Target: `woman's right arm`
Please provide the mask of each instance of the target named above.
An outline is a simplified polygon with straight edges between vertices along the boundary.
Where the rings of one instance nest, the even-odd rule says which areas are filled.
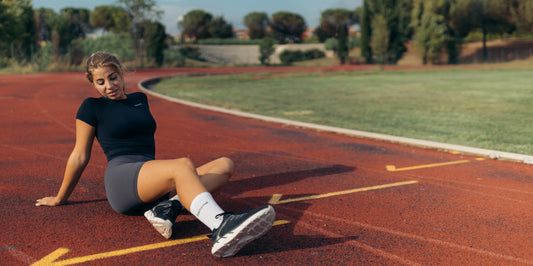
[[[47,197],[37,200],[36,206],[57,206],[65,203],[71,194],[78,182],[84,170],[90,159],[92,147],[95,135],[95,128],[92,126],[80,120],[76,119],[76,141],[74,149],[68,159],[64,176],[59,192],[55,197]]]

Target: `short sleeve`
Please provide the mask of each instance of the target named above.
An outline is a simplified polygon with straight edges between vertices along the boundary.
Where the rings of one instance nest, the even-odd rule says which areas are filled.
[[[93,98],[88,98],[84,100],[84,101],[81,105],[76,115],[76,119],[78,119],[94,127],[96,127],[97,122],[96,109],[96,100],[95,102]]]

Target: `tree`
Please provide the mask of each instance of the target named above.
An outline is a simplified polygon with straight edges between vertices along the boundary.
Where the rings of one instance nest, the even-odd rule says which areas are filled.
[[[321,13],[320,26],[319,26],[324,33],[326,38],[329,38],[337,36],[339,31],[339,26],[349,26],[354,25],[356,21],[355,13],[345,9],[327,9]]]
[[[323,11],[321,16],[320,23],[320,28],[323,33],[324,37],[330,38],[333,37],[337,38],[338,42],[337,49],[337,56],[340,60],[341,64],[344,64],[347,57],[349,53],[348,44],[348,31],[349,27],[355,23],[355,13],[349,11],[345,9],[328,9]]]
[[[142,32],[142,36],[146,46],[146,54],[149,58],[153,59],[157,66],[161,66],[164,61],[164,51],[167,47],[166,41],[167,37],[164,25],[158,22],[154,22],[147,20],[140,24]]]
[[[133,26],[147,20],[159,20],[163,12],[157,9],[155,0],[115,0],[119,5],[123,5],[124,9],[130,14],[132,20]]]
[[[270,63],[270,57],[275,51],[275,47],[276,41],[274,38],[270,37],[266,37],[260,42],[259,46],[260,50],[260,55],[259,59],[262,65],[267,65]]]
[[[63,16],[69,20],[70,20],[68,31],[76,38],[85,38],[86,34],[93,30],[89,22],[90,10],[83,8],[75,8],[67,7],[60,10],[60,16]]]
[[[19,1],[0,1],[0,56],[8,58],[14,58],[22,60],[26,60],[31,58],[32,52],[35,48],[36,44],[35,37],[35,27],[33,11],[31,0],[21,0]]]
[[[123,7],[129,14],[131,18],[131,24],[130,33],[133,39],[134,49],[136,52],[137,57],[140,61],[141,68],[144,64],[144,55],[145,49],[144,44],[142,38],[142,34],[141,23],[147,20],[160,20],[163,11],[157,9],[155,0],[116,0],[118,4],[123,6]]]
[[[363,5],[363,10],[361,16],[361,51],[363,56],[370,62],[374,59],[369,56],[379,57],[385,64],[395,64],[403,55],[407,49],[404,44],[409,38],[411,34],[409,26],[411,5],[412,0],[364,0]],[[372,51],[373,47],[379,47],[380,49],[386,45],[386,51],[377,55]],[[379,27],[379,32],[376,32],[374,26]],[[387,42],[379,45],[378,40]],[[383,36],[386,32],[389,36]],[[385,54],[386,58],[382,58]]]
[[[243,19],[243,24],[248,28],[250,39],[261,39],[265,37],[266,35],[266,31],[268,27],[269,23],[269,20],[267,14],[263,12],[254,12],[247,14]]]
[[[510,7],[511,21],[516,27],[518,32],[525,33],[533,33],[533,0],[515,0]]]
[[[388,50],[390,39],[390,31],[387,24],[387,20],[385,18],[382,14],[378,14],[373,17],[372,23],[372,27],[373,33],[371,40],[371,47],[373,51],[374,55],[374,60],[379,64],[384,64],[388,63],[389,55],[389,50]]]
[[[361,20],[361,19],[363,8],[361,5],[360,7],[356,8],[353,12],[354,20],[354,24],[360,24]]]
[[[36,34],[36,41],[51,41],[51,37],[53,25],[52,24],[54,19],[57,15],[53,9],[45,8],[40,8],[34,11],[34,19]]]
[[[131,19],[130,14],[123,8],[118,6],[106,5],[95,7],[93,12],[91,12],[89,21],[91,26],[95,28],[101,28],[106,31],[115,32],[113,33],[129,32],[131,27]]]
[[[6,3],[0,2],[0,68],[4,63],[1,59],[10,57],[9,49],[9,45],[15,37],[16,18],[8,9],[10,7]]]
[[[488,57],[488,52],[486,44],[488,34],[497,34],[510,33],[515,30],[514,26],[511,22],[512,9],[511,0],[463,0],[457,11],[464,18],[466,18],[468,23],[465,23],[467,30],[471,31],[477,29],[481,31],[483,36],[483,58],[485,61]]]
[[[271,27],[273,32],[273,36],[277,39],[279,43],[285,43],[289,42],[298,43],[302,41],[302,35],[305,31],[307,27],[304,19],[301,15],[284,11],[280,11],[272,15],[271,23]]]
[[[209,36],[212,38],[218,38],[222,39],[227,38],[231,38],[234,36],[233,32],[233,28],[232,24],[227,23],[223,17],[217,17],[213,19],[212,19],[208,27]]]
[[[360,45],[361,55],[367,63],[373,63],[373,58],[372,49],[370,45],[371,38],[372,34],[372,31],[370,11],[367,1],[363,1],[363,6],[361,10],[360,27],[361,41]]]
[[[445,17],[442,13],[448,13],[449,8],[445,8],[450,4],[450,0],[415,0],[414,3],[412,12],[411,25],[414,30],[414,37],[413,39],[415,48],[419,53],[422,58],[424,65],[429,63],[433,64],[438,63],[441,55],[446,46],[449,37],[448,26]]]
[[[65,8],[60,10],[59,14],[52,19],[52,26],[51,39],[54,49],[55,61],[58,62],[60,56],[66,55],[71,47],[72,41],[79,38],[85,38],[86,34],[92,29],[89,25],[89,15],[90,11],[86,9],[72,8]]]
[[[209,13],[202,10],[191,10],[182,18],[184,19],[177,24],[182,30],[182,34],[192,39],[196,42],[200,39],[205,39],[210,37],[209,30],[209,26],[213,16]]]
[[[337,27],[337,35],[338,43],[337,56],[339,59],[341,64],[345,64],[346,58],[347,58],[349,54],[348,41],[348,33],[349,35],[348,25],[344,24],[343,26],[342,24]]]

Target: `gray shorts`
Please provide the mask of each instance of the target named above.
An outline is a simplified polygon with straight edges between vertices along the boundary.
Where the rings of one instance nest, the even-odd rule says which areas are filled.
[[[105,173],[104,181],[107,198],[110,205],[116,212],[124,214],[138,214],[153,205],[145,203],[139,198],[137,187],[138,174],[143,164],[147,161],[154,160],[154,158],[150,156],[138,155],[125,155],[114,158],[110,161],[108,163]]]

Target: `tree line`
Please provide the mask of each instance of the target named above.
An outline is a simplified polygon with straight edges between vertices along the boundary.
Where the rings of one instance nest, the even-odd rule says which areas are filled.
[[[104,36],[102,44],[117,43],[113,46],[121,46],[116,50],[123,53],[124,57],[137,60],[143,66],[145,57],[159,66],[163,63],[163,53],[166,47],[167,36],[164,25],[157,21],[162,13],[156,9],[155,0],[117,0],[115,5],[107,5],[95,7],[93,11],[87,9],[67,7],[62,9],[57,14],[54,10],[47,8],[34,9],[31,0],[24,0],[10,1],[0,0],[0,68],[14,64],[34,64],[45,67],[52,62],[58,65],[68,65],[75,66],[80,65],[89,50],[106,49],[96,41],[86,37],[90,34],[99,29],[113,36]]]
[[[157,9],[156,0],[116,0],[115,4],[98,6],[92,9],[66,7],[57,12],[48,8],[33,9],[32,0],[7,1],[0,0],[0,68],[14,63],[21,64],[35,64],[43,69],[50,64],[76,66],[82,63],[84,57],[98,49],[108,50],[116,44],[123,46],[113,51],[126,60],[135,60],[137,66],[152,65],[161,66],[165,61],[165,57],[176,58],[168,53],[167,48],[172,39],[166,32],[165,27],[159,21],[162,12]],[[269,56],[273,53],[273,44],[298,43],[303,41],[303,34],[307,29],[307,25],[303,17],[296,13],[281,11],[269,16],[263,12],[252,12],[243,17],[243,24],[247,27],[252,43],[259,43],[261,53],[260,62],[267,64]],[[235,38],[232,25],[222,17],[215,17],[208,12],[201,10],[191,10],[177,23],[182,32],[182,42],[189,41],[193,43],[206,39],[228,39]],[[347,37],[347,28],[357,22],[355,12],[341,9],[331,9],[323,12],[320,27],[316,33],[320,42],[340,36],[340,54],[343,59],[348,55],[344,44]],[[97,41],[86,37],[97,30],[104,33]]]
[[[487,56],[486,42],[488,36],[511,34],[529,34],[533,28],[533,0],[364,0],[363,5],[355,10],[339,9],[327,9],[322,12],[319,26],[315,29],[313,38],[318,42],[334,42],[337,56],[343,64],[351,47],[349,28],[359,24],[361,56],[367,63],[396,64],[406,51],[406,42],[411,41],[425,64],[446,63],[456,63],[465,38],[474,31],[482,34],[484,44],[483,55]],[[42,8],[34,9],[31,0],[8,1],[0,0],[0,68],[12,64],[35,64],[43,68],[52,62],[58,65],[79,65],[87,54],[96,49],[109,49],[101,46],[124,46],[116,50],[121,58],[133,60],[138,66],[151,65],[160,66],[169,59],[176,58],[169,53],[167,48],[171,41],[164,26],[160,23],[161,11],[157,9],[156,0],[116,0],[115,4],[98,6],[91,10],[80,8],[64,8],[57,13],[53,9]],[[261,62],[266,64],[275,44],[302,43],[307,27],[304,17],[294,12],[279,11],[270,16],[263,12],[251,12],[242,19],[250,39],[260,41]],[[232,25],[221,16],[217,17],[203,10],[191,10],[177,23],[182,32],[182,42],[196,42],[206,39],[228,39],[235,38]],[[97,42],[86,37],[98,29],[104,33]]]
[[[474,32],[481,34],[483,45],[483,60],[488,58],[487,42],[488,36],[503,36],[513,34],[526,36],[533,31],[533,0],[365,0],[360,10],[361,54],[368,63],[394,64],[402,57],[406,50],[405,45],[407,41],[412,41],[417,52],[425,64],[448,63],[452,64],[456,63],[466,37]]]

